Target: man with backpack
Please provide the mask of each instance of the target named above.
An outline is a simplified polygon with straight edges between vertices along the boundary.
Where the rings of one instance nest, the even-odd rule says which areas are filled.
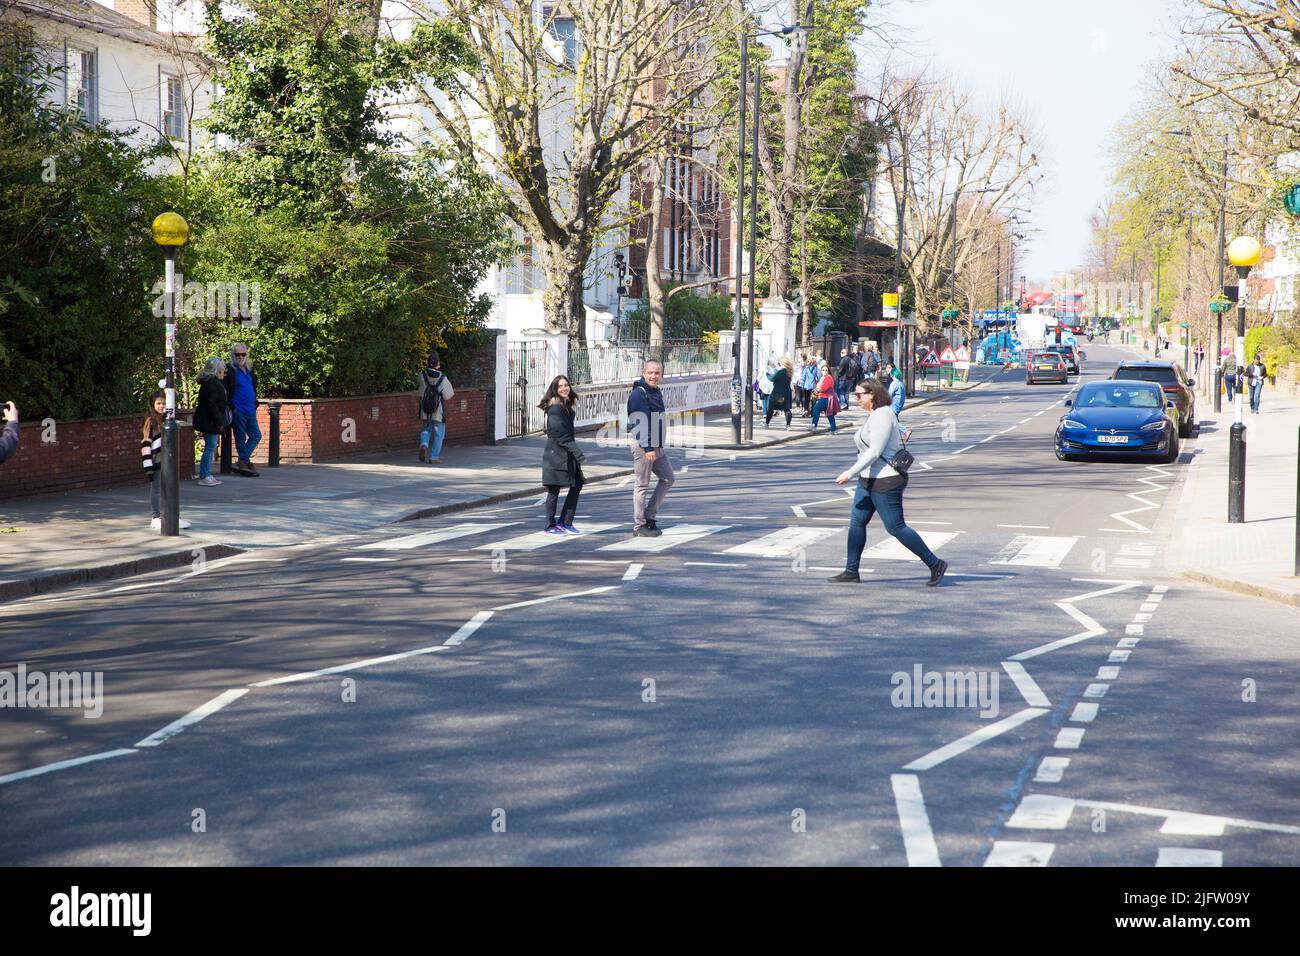
[[[432,464],[441,463],[440,455],[445,433],[445,403],[454,396],[454,391],[447,377],[441,372],[439,353],[435,349],[429,353],[425,369],[420,374],[418,383],[419,405],[422,422],[419,457],[420,461]]]
[[[873,344],[869,342],[865,350],[862,354],[862,368],[865,378],[869,380],[877,378],[880,368],[880,356]]]
[[[843,407],[848,404],[848,395],[861,379],[862,371],[857,355],[857,345],[853,344],[837,365],[836,384],[836,392],[840,399],[840,403]]]

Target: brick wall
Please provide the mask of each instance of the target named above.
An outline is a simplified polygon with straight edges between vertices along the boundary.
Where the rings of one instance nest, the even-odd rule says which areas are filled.
[[[136,481],[145,484],[139,445],[144,414],[111,418],[50,423],[28,422],[22,424],[19,451],[0,468],[0,499]],[[178,439],[181,478],[188,478],[194,473],[193,432],[189,425],[181,424]]]
[[[338,399],[282,400],[280,415],[280,455],[283,462],[325,461],[360,455],[371,455],[388,451],[417,450],[421,423],[415,393],[404,392]],[[448,427],[445,441],[449,444],[488,444],[492,433],[486,391],[481,389],[458,389],[444,410]],[[268,406],[259,403],[258,420],[264,437],[253,457],[255,463],[266,463],[269,452],[270,420]]]

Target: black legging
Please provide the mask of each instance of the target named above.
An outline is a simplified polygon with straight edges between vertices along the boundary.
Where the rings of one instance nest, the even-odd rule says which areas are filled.
[[[583,478],[579,475],[575,482],[570,486],[561,511],[561,520],[557,523],[570,526],[575,518],[580,492],[584,484]],[[559,494],[563,485],[548,485],[544,485],[547,491],[546,508],[548,527],[557,524],[556,515]]]
[[[765,424],[770,424],[770,421],[778,410],[784,410],[786,425],[789,426],[792,420],[792,414],[789,399],[782,399],[779,403],[774,401],[769,401],[768,408],[765,419]]]

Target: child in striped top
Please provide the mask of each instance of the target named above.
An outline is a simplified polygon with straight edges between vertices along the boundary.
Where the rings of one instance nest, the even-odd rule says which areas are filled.
[[[142,465],[150,481],[150,496],[152,511],[151,527],[156,530],[161,530],[160,493],[162,477],[162,431],[165,412],[165,393],[157,389],[150,398],[150,411],[144,420],[140,445]],[[190,522],[181,519],[179,525],[182,529],[190,527]]]

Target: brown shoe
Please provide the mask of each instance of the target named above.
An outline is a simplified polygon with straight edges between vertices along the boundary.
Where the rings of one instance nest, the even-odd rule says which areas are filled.
[[[421,444],[419,451],[419,461],[423,463],[427,461],[429,446]]]

